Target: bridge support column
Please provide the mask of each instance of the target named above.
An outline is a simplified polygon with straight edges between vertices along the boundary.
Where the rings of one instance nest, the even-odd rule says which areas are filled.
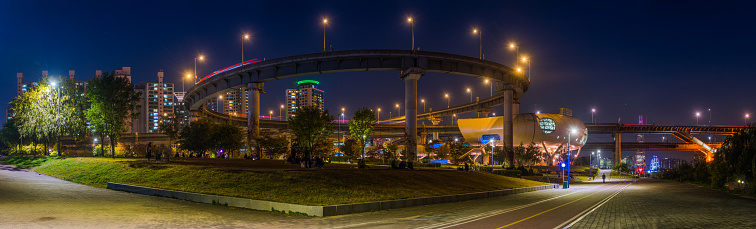
[[[615,146],[613,158],[614,166],[615,166],[621,163],[621,136],[622,132],[616,132],[614,133],[615,137]]]
[[[248,93],[248,100],[247,104],[249,112],[248,113],[248,127],[247,140],[248,146],[252,146],[252,143],[255,138],[259,137],[260,122],[259,118],[260,112],[260,93],[264,93],[263,88],[263,83],[250,83],[247,85]],[[255,153],[260,152],[256,150]]]
[[[224,95],[222,95],[218,97],[216,101],[216,110],[217,112],[222,114],[225,113],[225,106],[224,99],[226,99]]]
[[[519,114],[520,113],[519,110],[520,103],[519,99],[514,99],[512,106],[513,117]]]
[[[417,158],[417,86],[417,82],[424,74],[420,68],[412,67],[402,72],[402,79],[405,84],[405,130],[407,139],[406,146],[406,156],[409,162],[414,162]]]
[[[503,129],[502,142],[505,147],[513,147],[513,100],[513,96],[514,92],[513,88],[510,86],[503,90],[504,96],[502,118],[503,116]],[[514,161],[514,157],[513,153],[509,153],[507,160],[508,160],[509,165],[513,166]]]

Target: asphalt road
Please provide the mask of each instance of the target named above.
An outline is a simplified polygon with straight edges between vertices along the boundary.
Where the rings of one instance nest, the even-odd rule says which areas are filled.
[[[575,228],[678,228],[711,227],[756,228],[756,221],[753,217],[756,201],[686,184],[648,179],[641,179],[637,184],[603,184],[598,182],[574,185],[569,189],[555,189],[477,200],[406,208],[330,217],[311,217],[196,203],[166,198],[141,195],[85,186],[11,167],[0,165],[0,228],[392,228],[549,228],[571,226]],[[650,197],[655,201],[643,201]]]

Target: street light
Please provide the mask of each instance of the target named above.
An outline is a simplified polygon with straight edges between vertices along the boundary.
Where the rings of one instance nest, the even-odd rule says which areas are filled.
[[[198,60],[203,60],[204,58],[205,57],[201,55],[199,56],[194,58],[194,69],[195,83],[196,85],[198,77],[197,76],[197,60],[200,59]]]
[[[185,90],[185,80],[182,79],[181,82],[182,80],[182,90],[185,94],[186,91]],[[190,79],[192,75],[191,74],[187,74],[187,78]]]
[[[751,115],[747,114],[745,116],[744,126],[747,126],[747,120],[748,120],[750,116]]]
[[[454,124],[454,119],[456,118],[456,114],[453,114],[452,120],[452,124]]]
[[[340,118],[339,123],[339,127],[337,132],[338,138],[338,144],[341,145],[341,136],[340,132],[341,128],[341,123],[343,119],[344,115],[343,110],[339,117]],[[340,152],[340,149],[337,150]]]
[[[426,112],[425,105],[425,100],[423,99],[421,99],[421,103],[423,103],[424,111],[423,109],[424,114]]]
[[[271,109],[269,112],[269,120],[272,120],[272,116],[273,112]]]
[[[708,109],[709,115],[709,126],[711,126],[711,109],[710,108]]]
[[[524,58],[523,56],[522,61],[527,63],[528,65],[528,79],[530,82],[531,78],[531,61],[527,61],[529,60],[525,57]]]
[[[519,56],[519,46],[514,43],[510,43],[509,47],[510,49],[514,49],[515,51],[515,67],[517,67],[518,60],[517,62],[517,60]]]
[[[570,144],[571,140],[571,134],[577,133],[575,132],[577,131],[573,128],[568,132],[567,151],[568,149],[567,155],[568,153],[567,160],[567,187],[569,187],[569,178],[570,172],[569,170],[570,166],[571,148]]]
[[[447,94],[445,94],[446,99],[447,97],[447,108],[451,107],[450,106],[450,98],[448,92]]]
[[[328,22],[329,21],[325,18],[324,17],[322,21],[323,27],[323,51],[326,52],[326,26]]]
[[[279,117],[278,115],[279,119],[280,121],[282,117],[282,110],[284,107],[284,105],[281,105],[279,109]]]
[[[57,129],[57,151],[59,157],[61,155],[60,148],[61,141],[60,136],[60,88],[57,87],[57,83],[54,81],[50,84],[56,89],[56,93],[55,91],[57,97],[56,101],[57,111],[56,117]]]
[[[398,112],[398,117],[401,116],[401,112],[399,104],[398,103],[394,106],[397,108]]]
[[[248,34],[244,34],[242,40],[241,44],[242,50],[241,49],[242,53],[242,64],[244,61],[244,46],[245,40],[249,40],[249,36]],[[242,67],[243,69],[243,64]]]
[[[408,22],[411,26],[411,35],[412,39],[411,42],[412,40],[411,50],[415,51],[414,50],[414,22],[412,18],[410,17],[408,17],[407,20]]]
[[[377,111],[377,117],[378,121],[377,121],[379,124],[380,120],[380,116],[381,108],[378,108]]]
[[[482,31],[477,29],[473,29],[473,34],[478,34],[479,36],[479,53],[480,59],[483,59],[482,52]]]
[[[696,112],[696,119],[697,123],[696,121],[697,124],[695,125],[699,125],[699,122],[700,112]]]
[[[596,108],[592,108],[591,110],[592,114],[592,121],[595,125],[595,121],[594,116],[596,110],[594,109]]]
[[[472,93],[470,89],[470,88],[467,88],[467,92],[470,94],[471,104],[473,101],[472,97]]]

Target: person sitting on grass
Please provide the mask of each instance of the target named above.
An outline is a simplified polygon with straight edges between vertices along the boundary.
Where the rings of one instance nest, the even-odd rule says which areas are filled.
[[[362,169],[371,168],[365,164],[364,159],[359,159],[358,162],[358,168]]]
[[[324,162],[320,157],[315,157],[315,167],[317,168],[321,168],[321,169],[323,168],[325,163]]]

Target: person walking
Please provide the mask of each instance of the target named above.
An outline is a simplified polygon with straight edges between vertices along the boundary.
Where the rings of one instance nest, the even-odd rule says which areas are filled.
[[[604,174],[602,174],[602,183],[605,183],[606,175]]]

